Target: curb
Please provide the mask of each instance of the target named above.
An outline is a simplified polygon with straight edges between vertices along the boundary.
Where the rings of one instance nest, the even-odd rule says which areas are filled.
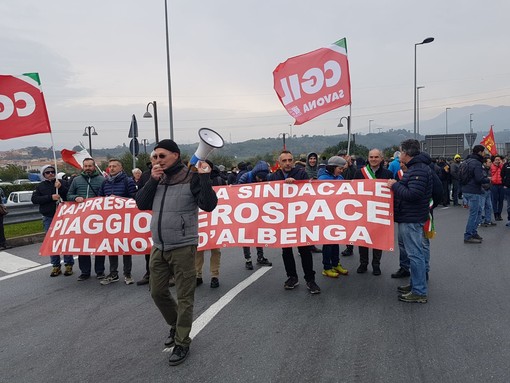
[[[8,238],[6,242],[9,246],[16,247],[33,244],[38,243],[42,243],[44,239],[46,233],[42,232],[43,233],[37,233],[23,236],[17,237]]]

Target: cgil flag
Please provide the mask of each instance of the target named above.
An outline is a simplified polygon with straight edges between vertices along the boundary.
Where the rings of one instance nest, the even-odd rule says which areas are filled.
[[[279,99],[287,111],[295,120],[295,125],[299,125],[327,112],[343,106],[351,104],[350,81],[346,39],[344,38],[329,46],[308,53],[290,58],[277,66],[273,72],[275,90]]]
[[[62,160],[68,164],[78,169],[82,169],[82,165],[84,160],[91,157],[87,150],[85,149],[82,150],[78,152],[70,150],[64,149],[61,152]]]
[[[42,133],[50,133],[51,129],[43,93],[40,87],[41,83],[38,73],[27,73],[20,76],[4,75],[0,75],[0,139],[8,139]]]
[[[492,124],[489,131],[489,134],[482,139],[480,143],[480,144],[484,146],[491,155],[497,155],[497,150],[494,135],[493,128]]]

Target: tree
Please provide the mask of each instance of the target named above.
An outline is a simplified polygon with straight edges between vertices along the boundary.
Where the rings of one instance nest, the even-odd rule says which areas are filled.
[[[11,182],[17,179],[24,178],[24,179],[28,178],[28,176],[27,172],[17,165],[10,164],[5,167],[6,168],[1,168],[0,171],[0,179]]]

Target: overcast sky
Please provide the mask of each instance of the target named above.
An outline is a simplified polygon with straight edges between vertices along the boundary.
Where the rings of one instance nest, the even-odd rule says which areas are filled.
[[[277,65],[288,58],[326,46],[343,37],[347,38],[352,94],[353,132],[368,132],[368,119],[373,119],[372,129],[394,127],[413,123],[414,45],[427,37],[435,37],[434,43],[418,46],[418,85],[426,87],[420,91],[420,119],[432,118],[444,112],[446,107],[456,108],[475,104],[510,105],[510,51],[508,47],[510,3],[506,0],[477,1],[471,0],[387,1],[291,0],[257,1],[253,0],[177,1],[168,0],[174,136],[178,143],[198,142],[198,128],[208,127],[217,131],[228,141],[234,142],[263,137],[277,137],[279,133],[290,133],[293,120],[286,112],[274,92],[272,72]],[[0,2],[0,74],[39,72],[44,90],[56,148],[70,148],[82,141],[88,146],[88,138],[82,136],[85,126],[93,125],[99,134],[93,137],[93,147],[110,147],[126,142],[131,117],[134,113],[139,121],[140,137],[154,141],[154,121],[142,117],[148,102],[157,100],[161,138],[169,138],[169,124],[165,34],[164,0],[91,0],[84,2],[57,0],[18,0]],[[346,107],[328,113],[304,125],[292,127],[292,134],[336,134],[345,132],[337,127],[339,118],[349,113]],[[51,146],[49,134],[0,141],[0,150],[34,145]]]

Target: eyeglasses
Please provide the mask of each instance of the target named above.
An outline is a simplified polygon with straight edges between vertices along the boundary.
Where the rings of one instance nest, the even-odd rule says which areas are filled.
[[[45,171],[44,174],[46,175],[50,174],[54,174],[57,172],[53,171]]]
[[[159,156],[159,159],[163,159],[166,158],[166,154],[156,154],[151,157],[154,159],[158,159]]]

